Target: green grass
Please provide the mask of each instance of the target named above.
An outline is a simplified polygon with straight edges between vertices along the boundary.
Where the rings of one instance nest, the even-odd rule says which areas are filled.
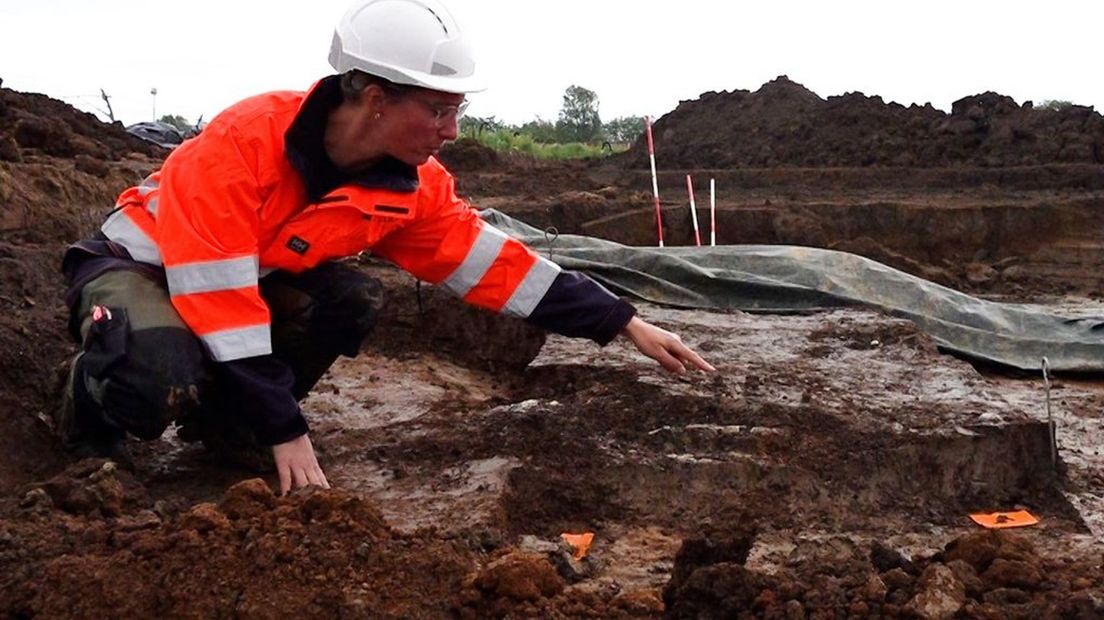
[[[475,139],[486,146],[497,151],[523,153],[539,158],[560,160],[573,159],[599,158],[627,150],[629,145],[613,145],[609,147],[599,144],[573,143],[546,143],[536,142],[532,136],[507,129],[498,130],[466,131],[461,136]]]

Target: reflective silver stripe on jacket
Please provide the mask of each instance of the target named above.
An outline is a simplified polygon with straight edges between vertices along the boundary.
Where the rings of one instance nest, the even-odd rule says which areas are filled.
[[[255,254],[236,258],[190,263],[165,268],[169,291],[173,295],[180,295],[238,289],[257,285],[259,276],[259,259]]]
[[[124,209],[119,209],[110,215],[101,227],[101,231],[111,240],[124,246],[135,260],[155,265],[162,265],[162,259],[158,247],[155,242],[128,217],[124,213]]]
[[[543,298],[559,274],[562,270],[560,266],[544,258],[538,256],[537,261],[526,275],[503,308],[502,312],[508,315],[523,318],[527,318]]]
[[[155,196],[146,202],[146,208],[149,213],[156,218],[158,208],[159,200],[159,196]]]
[[[458,297],[463,297],[480,281],[494,262],[507,238],[506,234],[489,225],[484,223],[475,242],[461,264],[439,285]]]
[[[159,188],[159,182],[151,176],[147,176],[138,187],[139,195],[144,197],[154,190]]]
[[[205,344],[214,360],[222,362],[268,354],[272,353],[270,326],[267,324],[254,326],[224,330],[200,336],[200,340]]]

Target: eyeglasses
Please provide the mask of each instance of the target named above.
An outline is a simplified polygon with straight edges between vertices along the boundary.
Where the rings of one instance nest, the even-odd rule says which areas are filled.
[[[423,90],[419,88],[389,83],[379,85],[391,96],[398,99],[411,99],[431,113],[434,125],[439,129],[443,128],[452,122],[458,122],[463,116],[469,104],[468,99],[463,99],[460,103],[455,105],[430,103],[417,96],[418,91]]]
[[[465,99],[458,104],[453,105],[439,104],[434,104],[423,100],[415,96],[408,97],[414,100],[431,113],[434,123],[437,128],[442,128],[453,122],[458,122],[463,116],[470,102]]]

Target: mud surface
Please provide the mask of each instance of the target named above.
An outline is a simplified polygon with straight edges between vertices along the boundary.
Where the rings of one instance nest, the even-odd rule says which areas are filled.
[[[942,354],[910,324],[861,309],[783,317],[689,312],[643,306],[644,317],[678,333],[719,368],[717,375],[670,378],[622,341],[601,349],[469,309],[371,258],[354,263],[385,281],[390,300],[380,326],[357,358],[340,360],[303,405],[333,490],[272,495],[273,476],[233,469],[171,431],[158,441],[133,444],[135,472],[96,459],[73,463],[60,452],[37,416],[56,406],[56,368],[74,348],[65,333],[58,264],[64,244],[95,229],[119,190],[157,165],[159,156],[53,100],[0,89],[0,145],[18,156],[0,157],[0,577],[0,609],[5,617],[361,617],[706,618],[753,617],[1095,618],[1104,616],[1104,383],[1093,377],[1058,377],[1050,388],[1059,460],[1053,462],[1042,380],[979,369]],[[740,168],[742,155],[693,163],[695,179],[718,179],[718,236],[722,243],[794,243],[851,250],[949,285],[994,297],[1039,303],[1073,315],[1102,314],[1100,219],[1104,170],[1089,158],[1028,160],[990,139],[967,158],[922,160],[891,170],[840,159],[820,162],[853,168]],[[640,244],[654,244],[655,223],[647,171],[621,163],[546,163],[489,155],[470,143],[442,155],[461,174],[460,187],[478,206],[499,208],[539,225]],[[668,244],[691,240],[683,172],[660,176]],[[1039,526],[991,533],[971,523],[969,512],[1020,509],[1040,517]],[[791,90],[793,123],[808,120],[795,110],[820,106],[784,83],[738,98],[743,104]],[[840,114],[854,106],[854,143],[867,139],[870,99],[830,102]],[[685,105],[656,125],[709,128],[710,116]],[[43,141],[17,139],[17,127],[34,121],[46,109],[55,132]],[[972,99],[996,102],[991,125],[1032,112],[987,94]],[[583,560],[559,538],[562,533],[594,532],[594,543]],[[1094,135],[1091,113],[1079,135]]]

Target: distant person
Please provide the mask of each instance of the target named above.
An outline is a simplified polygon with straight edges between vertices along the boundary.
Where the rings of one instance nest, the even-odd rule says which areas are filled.
[[[97,235],[70,246],[62,265],[69,282],[70,330],[83,346],[69,368],[66,398],[54,419],[63,443],[73,454],[126,459],[125,434],[151,440],[176,421],[181,437],[219,444],[270,446],[282,491],[310,484],[327,486],[298,403],[339,355],[354,356],[376,320],[381,300],[381,283],[335,260],[367,250],[475,305],[521,318],[550,331],[604,344],[622,334],[669,371],[714,370],[676,336],[636,317],[634,308],[587,277],[568,272],[482,221],[455,193],[453,176],[434,158],[444,143],[456,139],[466,94],[481,90],[471,53],[453,16],[438,0],[360,0],[351,7],[336,28],[329,59],[337,73],[318,81],[309,92],[272,92],[250,97],[219,114],[199,135],[176,148],[156,173],[123,192]]]

